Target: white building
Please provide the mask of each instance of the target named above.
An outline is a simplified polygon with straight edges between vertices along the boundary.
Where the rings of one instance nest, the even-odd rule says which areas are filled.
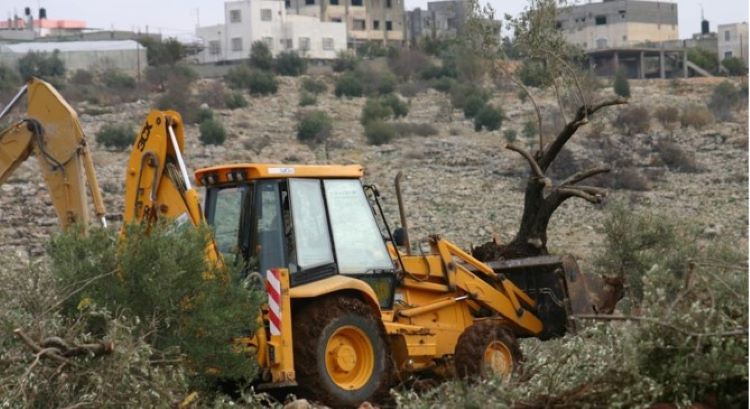
[[[205,48],[198,56],[199,62],[208,63],[229,60],[248,59],[253,41],[265,41],[274,55],[286,50],[296,50],[304,57],[314,59],[335,59],[338,52],[347,48],[346,24],[339,22],[321,22],[318,18],[298,15],[287,15],[284,0],[241,0],[225,2],[225,24],[201,27],[196,30],[196,35],[203,40]]]
[[[748,22],[718,25],[717,29],[718,43],[718,55],[720,61],[730,57],[738,57],[744,61],[745,66],[748,66]]]

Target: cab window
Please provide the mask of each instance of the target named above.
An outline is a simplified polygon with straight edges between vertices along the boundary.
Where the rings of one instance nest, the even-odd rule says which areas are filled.
[[[206,208],[207,222],[212,226],[216,244],[220,252],[226,261],[234,261],[235,258],[240,255],[240,230],[242,219],[242,212],[247,191],[247,186],[234,186],[236,187],[216,188],[211,189],[208,193],[208,202]]]
[[[325,205],[319,180],[311,179],[289,179],[289,185],[291,204],[291,220],[294,231],[294,245],[289,247],[293,250],[290,261],[295,263],[301,271],[334,263],[333,252],[331,246]]]

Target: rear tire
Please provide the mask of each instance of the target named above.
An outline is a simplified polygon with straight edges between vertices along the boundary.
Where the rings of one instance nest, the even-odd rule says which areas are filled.
[[[457,376],[462,379],[486,379],[494,376],[508,380],[512,374],[520,371],[522,355],[516,339],[508,328],[492,320],[483,320],[476,322],[462,333],[458,340],[454,357],[454,362]]]
[[[375,317],[371,308],[357,298],[342,296],[329,296],[309,303],[296,312],[293,321],[294,357],[297,380],[304,395],[334,407],[351,407],[385,394],[389,386],[390,360],[384,332],[380,323]]]

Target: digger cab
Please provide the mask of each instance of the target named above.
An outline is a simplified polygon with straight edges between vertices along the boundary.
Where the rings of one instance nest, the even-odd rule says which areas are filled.
[[[227,263],[242,263],[245,273],[264,272],[277,268],[288,269],[292,287],[340,274],[364,280],[376,291],[381,308],[388,308],[392,304],[394,281],[394,266],[361,183],[362,166],[299,166],[252,164],[243,164],[202,169],[195,172],[198,183],[206,188],[204,209],[207,222],[213,228],[218,249]]]

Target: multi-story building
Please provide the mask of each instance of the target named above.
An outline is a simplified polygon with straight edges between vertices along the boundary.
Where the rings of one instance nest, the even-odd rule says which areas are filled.
[[[567,41],[581,47],[585,50],[632,47],[678,39],[678,23],[677,4],[669,2],[633,0],[605,0],[601,2],[566,7],[559,10],[556,24],[558,29],[562,30]]]
[[[245,59],[249,57],[252,42],[261,41],[266,43],[274,56],[283,51],[294,50],[310,59],[334,59],[338,51],[345,50],[347,46],[346,26],[339,22],[322,22],[318,19],[310,16],[288,14],[283,0],[241,0],[225,2],[225,23],[197,28],[196,35],[204,42],[204,48],[198,55],[198,61],[205,63],[232,60]]]
[[[422,38],[427,37],[433,38],[450,37],[456,36],[462,29],[466,21],[469,11],[470,3],[465,0],[446,0],[442,1],[427,2],[427,9],[423,10],[419,7],[407,13],[408,39],[410,43],[415,44]]]
[[[730,57],[736,57],[742,59],[745,65],[748,66],[748,22],[718,25],[717,29],[718,43],[718,55],[720,61]]]
[[[405,17],[404,0],[285,0],[286,11],[290,14],[315,17],[322,22],[340,22],[345,24],[349,45],[353,47],[359,44],[367,42],[375,42],[385,45],[405,42]]]
[[[47,19],[46,8],[40,8],[38,18],[34,18],[30,7],[26,7],[24,17],[15,16],[4,21],[0,21],[0,40],[11,41],[31,41],[41,37],[54,36],[65,36],[82,33],[86,28],[86,22],[81,20],[73,20]]]

